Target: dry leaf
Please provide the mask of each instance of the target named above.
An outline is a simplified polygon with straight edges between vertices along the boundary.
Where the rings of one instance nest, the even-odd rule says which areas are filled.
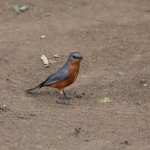
[[[110,103],[111,102],[109,98],[107,97],[105,97],[99,101],[102,103]]]
[[[56,55],[53,55],[53,57],[58,58],[62,57],[58,54],[54,54]]]
[[[13,8],[16,12],[17,13],[23,12],[24,11],[28,9],[28,6],[25,5],[23,6],[14,5]]]
[[[42,59],[44,63],[44,67],[48,67],[49,66],[49,62],[46,56],[44,55],[42,55],[41,58]]]

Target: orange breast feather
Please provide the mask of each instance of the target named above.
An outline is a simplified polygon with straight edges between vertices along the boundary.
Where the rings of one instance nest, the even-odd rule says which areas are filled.
[[[79,59],[75,59],[77,60],[73,60],[71,63],[71,67],[70,65],[68,69],[69,73],[69,76],[65,79],[59,82],[52,84],[51,87],[58,88],[56,89],[62,90],[66,87],[73,83],[76,79],[78,75],[80,64],[80,60]]]

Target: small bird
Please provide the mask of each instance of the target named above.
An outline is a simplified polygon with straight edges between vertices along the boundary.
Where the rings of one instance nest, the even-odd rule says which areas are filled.
[[[48,77],[47,78],[46,80],[37,86],[29,89],[25,91],[28,92],[29,92],[33,90],[41,88],[45,86],[49,86],[55,88],[57,88],[58,89],[60,93],[60,97],[62,100],[62,102],[58,102],[56,103],[66,104],[64,100],[65,99],[71,99],[67,97],[64,91],[64,88],[68,86],[73,83],[76,79],[78,75],[80,66],[80,62],[83,58],[81,54],[78,52],[74,52],[70,54],[66,63],[65,64],[60,70],[53,74]]]

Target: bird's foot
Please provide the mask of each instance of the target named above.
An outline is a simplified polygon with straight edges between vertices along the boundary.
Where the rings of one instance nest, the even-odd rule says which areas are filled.
[[[64,101],[61,102],[57,101],[55,102],[58,104],[68,105],[66,106],[70,105]]]
[[[63,99],[68,100],[70,100],[72,98],[66,97],[64,95]],[[62,99],[62,97],[59,97],[59,99]]]
[[[67,97],[63,97],[67,100],[70,100],[72,98]]]
[[[72,98],[67,97],[63,89],[63,96],[64,94],[63,98],[67,100],[70,100]]]

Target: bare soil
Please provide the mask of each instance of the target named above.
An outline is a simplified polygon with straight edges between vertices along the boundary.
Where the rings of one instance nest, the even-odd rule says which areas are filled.
[[[1,0],[0,5],[0,98],[0,105],[1,109],[0,116],[0,150],[101,150],[150,150],[150,4],[149,0],[85,0],[23,0]],[[75,51],[80,51],[85,59],[81,62],[80,73],[75,83],[65,89],[66,93],[71,99],[68,106],[61,105],[56,103],[59,97],[59,93],[56,89],[50,88],[44,88],[35,91],[28,95],[25,90],[41,83],[47,77],[63,66],[67,59],[69,54]],[[49,68],[44,68],[40,57],[44,54],[51,60],[55,60],[56,63],[51,64]],[[27,5],[29,9],[17,15],[11,6],[16,5]],[[99,101],[105,97],[110,98],[111,102],[103,104]],[[53,54],[59,53],[63,57],[54,59]],[[126,76],[119,76],[118,72],[125,72]],[[45,39],[40,39],[41,35],[45,35]],[[6,105],[6,110],[3,106]]]

